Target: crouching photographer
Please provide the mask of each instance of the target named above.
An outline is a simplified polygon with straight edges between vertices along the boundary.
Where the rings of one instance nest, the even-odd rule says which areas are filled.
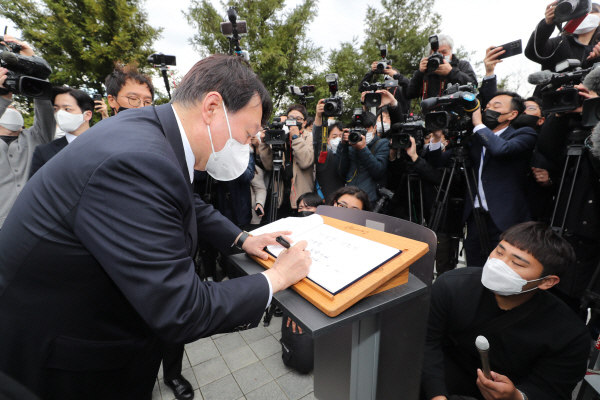
[[[35,56],[31,47],[25,43],[17,40],[9,35],[5,35],[1,43],[2,57],[0,64],[0,138],[6,144],[0,145],[0,175],[2,179],[0,186],[0,230],[18,195],[25,185],[30,175],[31,162],[36,146],[48,143],[54,138],[55,130],[54,110],[50,99],[52,86],[46,79],[51,73],[51,67],[42,59]],[[33,126],[24,130],[24,120],[21,112],[11,105],[14,93],[33,98],[35,110]]]

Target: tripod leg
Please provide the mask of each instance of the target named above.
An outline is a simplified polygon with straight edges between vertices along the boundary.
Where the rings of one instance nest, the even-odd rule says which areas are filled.
[[[418,184],[419,188],[420,206],[420,223],[422,226],[426,226],[426,222],[424,216],[424,207],[423,198],[422,183],[420,179],[419,178]]]
[[[554,223],[559,204],[566,175],[568,168],[570,158],[571,157],[567,156],[563,170],[560,183],[559,188],[557,193],[550,225],[550,226],[554,226]]]
[[[488,231],[485,222],[483,218],[475,207],[475,199],[477,199],[481,207],[483,205],[479,193],[477,185],[475,185],[475,197],[473,194],[468,174],[467,169],[470,170],[474,180],[474,182],[477,182],[475,172],[472,168],[464,166],[464,173],[469,196],[472,206],[473,210],[473,214],[478,232],[479,239],[482,253],[485,254],[490,254],[489,244],[489,240]]]
[[[431,229],[437,232],[439,228],[440,222],[441,217],[444,211],[448,198],[450,189],[457,166],[454,164],[451,169],[447,184],[445,186],[445,192],[443,198],[441,202],[438,200],[442,191],[444,191],[444,179],[448,170],[445,168],[442,178],[438,192],[436,196],[436,201],[432,213],[432,218]]]
[[[573,193],[575,187],[580,166],[581,159],[581,155],[577,155],[576,165],[569,193],[566,206],[561,225],[560,229],[561,237],[565,226],[567,217],[571,202]],[[558,202],[558,197],[557,200]]]
[[[409,221],[412,222],[413,222],[412,217],[412,212],[411,185],[411,181],[410,176],[408,173],[406,176],[407,186],[408,206],[408,211]]]

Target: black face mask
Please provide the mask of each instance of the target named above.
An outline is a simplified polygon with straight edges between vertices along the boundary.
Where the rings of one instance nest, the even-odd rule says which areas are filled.
[[[314,212],[312,211],[299,211],[298,213],[298,217],[306,217],[314,214]]]
[[[498,127],[498,126],[502,123],[498,120],[501,115],[505,115],[509,113],[507,113],[503,114],[499,112],[489,109],[488,109],[483,112],[482,116],[482,120],[483,124],[487,127],[492,130]]]
[[[2,139],[8,145],[9,145],[19,137],[17,136],[0,135],[0,139]]]
[[[519,115],[516,119],[512,121],[511,125],[516,129],[517,129],[525,127],[529,127],[534,129],[538,129],[540,127],[537,125],[540,118],[540,117],[523,113],[523,114]]]
[[[112,110],[113,110],[114,115],[116,115],[121,112],[125,110],[127,110],[130,108],[124,108],[126,107],[119,106],[119,109],[118,110],[113,108]]]

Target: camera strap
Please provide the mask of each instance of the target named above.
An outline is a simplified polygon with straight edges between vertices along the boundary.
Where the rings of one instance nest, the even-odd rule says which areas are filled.
[[[322,136],[321,151],[318,158],[318,163],[322,164],[326,162],[327,156],[327,143],[329,126],[323,125],[322,128]]]

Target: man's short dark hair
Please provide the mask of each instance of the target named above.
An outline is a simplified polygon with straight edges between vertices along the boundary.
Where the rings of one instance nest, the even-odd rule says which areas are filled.
[[[154,87],[151,79],[149,76],[139,73],[136,64],[129,64],[127,65],[117,65],[112,73],[106,77],[105,83],[107,94],[116,97],[121,89],[126,85],[128,80],[132,81],[141,85],[146,84],[150,90],[152,98],[154,98]]]
[[[329,125],[328,129],[329,135],[330,136],[334,128],[336,128],[341,131],[343,131],[344,128],[345,130],[345,125],[340,121],[336,121],[336,122],[330,125]]]
[[[576,257],[573,249],[569,243],[555,232],[551,227],[541,222],[532,221],[518,224],[508,229],[500,236],[500,240],[503,240],[515,247],[530,254],[542,264],[543,268],[542,276],[555,275],[561,277],[570,268],[575,264]]]
[[[310,117],[309,116],[306,120],[306,126],[310,126],[314,124],[314,118]]]
[[[58,87],[52,87],[52,103],[54,104],[56,96],[63,94],[68,94],[72,96],[76,101],[78,105],[82,112],[89,111],[93,112],[95,104],[91,96],[84,91],[64,86]]]
[[[530,102],[534,102],[539,106],[541,114],[543,115],[542,101],[539,97],[531,96],[533,97],[529,97],[523,101],[525,102],[529,101]]]
[[[525,101],[518,93],[509,91],[499,91],[493,96],[495,97],[502,96],[502,95],[511,97],[512,99],[510,105],[510,111],[516,110],[520,116],[525,110],[525,105],[524,103]]]
[[[363,111],[363,119],[362,117],[363,122],[363,126],[364,128],[368,128],[372,127],[376,125],[377,120],[376,116],[372,113],[368,111]]]
[[[287,109],[285,115],[286,113],[286,117],[292,111],[298,111],[302,114],[305,121],[307,120],[308,116],[308,114],[305,106],[298,104],[291,104]]]
[[[317,207],[320,205],[324,205],[325,203],[323,198],[321,198],[319,194],[315,192],[309,192],[302,194],[297,200],[297,208],[299,208],[302,201],[309,207]]]
[[[184,107],[192,107],[198,102],[203,100],[209,92],[216,91],[222,96],[224,104],[229,112],[234,113],[245,107],[257,93],[262,103],[262,113],[261,124],[266,124],[272,112],[272,103],[270,95],[259,78],[254,72],[249,64],[243,57],[215,54],[197,62],[185,76],[173,94],[171,102],[180,104]]]
[[[365,191],[355,186],[346,186],[336,190],[331,196],[328,205],[333,206],[342,196],[347,194],[352,196],[358,199],[362,204],[362,210],[367,211],[371,211],[371,207],[368,195]]]

